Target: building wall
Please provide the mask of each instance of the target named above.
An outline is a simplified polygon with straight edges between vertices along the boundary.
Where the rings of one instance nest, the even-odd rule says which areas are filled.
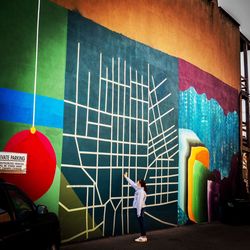
[[[78,232],[86,232],[82,237],[94,237],[92,231],[95,227],[94,234],[105,235],[116,235],[136,231],[136,224],[132,203],[134,190],[129,188],[123,177],[123,172],[128,171],[130,178],[136,181],[143,178],[147,181],[149,188],[147,215],[151,229],[160,228],[165,225],[177,225],[178,170],[178,60],[175,58],[111,31],[75,13],[68,13],[68,29],[65,96],[62,171],[65,180],[61,187],[61,201],[60,212],[63,226],[66,230],[64,237],[66,241],[75,239]],[[83,220],[76,220],[78,211],[69,211],[72,206],[72,197],[67,195],[66,189],[71,189],[79,200],[78,208],[83,208],[82,214]],[[74,227],[68,227],[68,220],[75,220]],[[72,230],[76,232],[72,237]],[[86,218],[86,224],[82,221]]]
[[[31,156],[28,160],[28,171],[26,175],[8,175],[3,176],[8,180],[19,184],[35,200],[39,203],[46,203],[52,211],[58,212],[61,160],[62,137],[63,127],[63,108],[66,55],[67,17],[67,11],[48,1],[41,1],[40,20],[37,75],[36,102],[36,114],[34,114],[33,104],[36,48],[36,37],[37,27],[36,23],[38,6],[36,1],[26,1],[3,1],[0,16],[0,23],[1,41],[0,50],[2,56],[0,60],[1,69],[0,80],[0,103],[1,107],[0,116],[0,145],[1,151],[13,151],[28,152]],[[46,136],[49,141],[41,140],[34,135],[21,131],[29,131],[32,125],[33,116],[35,119],[35,124],[36,129]],[[54,150],[51,151],[50,143],[52,146]],[[47,163],[46,158],[50,159]],[[54,160],[56,156],[56,165]]]
[[[21,2],[5,1],[1,21],[0,32],[6,35],[1,37],[1,50],[0,101],[1,151],[28,152],[27,174],[23,176],[10,174],[0,176],[19,185],[38,203],[44,203],[59,215],[62,228],[62,242],[69,242],[105,236],[134,232],[138,231],[132,206],[133,192],[121,175],[127,170],[132,179],[146,178],[149,189],[147,201],[146,220],[148,230],[174,226],[192,221],[197,223],[217,219],[219,196],[225,200],[232,196],[235,181],[234,170],[237,163],[236,158],[239,148],[238,130],[239,30],[231,20],[221,14],[215,5],[207,1],[141,1],[55,1],[63,6],[80,12],[70,11],[47,0],[41,0],[39,31],[36,26],[37,4],[26,0]],[[36,94],[34,90],[35,71],[37,75]],[[39,39],[38,49],[36,52],[36,37],[37,31]],[[34,118],[36,131],[30,130]],[[38,58],[37,73],[35,67],[36,54]],[[34,110],[34,97],[36,106]]]
[[[128,37],[173,56],[181,58],[197,66],[201,69],[213,75],[234,88],[239,89],[239,81],[240,67],[238,63],[239,59],[239,37],[240,35],[238,27],[220,12],[216,4],[208,0],[160,0],[156,2],[153,0],[141,0],[137,1],[129,0],[119,1],[111,0],[107,1],[103,0],[94,1],[90,0],[75,0],[71,1],[65,0],[52,0],[55,2],[69,9],[78,11],[84,16],[106,27],[111,30],[122,34]]]

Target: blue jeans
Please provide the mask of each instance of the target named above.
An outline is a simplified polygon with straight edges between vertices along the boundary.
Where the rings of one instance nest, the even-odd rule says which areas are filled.
[[[141,235],[142,236],[146,236],[146,232],[144,222],[144,208],[141,209],[141,214],[138,218],[137,213],[136,216],[139,224]]]

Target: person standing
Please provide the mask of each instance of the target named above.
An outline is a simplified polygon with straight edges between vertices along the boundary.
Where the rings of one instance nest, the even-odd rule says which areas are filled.
[[[127,172],[125,172],[124,175],[124,177],[128,182],[135,190],[135,192],[133,204],[133,208],[135,208],[138,222],[140,228],[141,236],[138,238],[134,240],[137,242],[147,242],[147,238],[146,233],[144,222],[144,211],[146,198],[147,188],[146,183],[145,181],[141,179],[136,182],[138,183],[136,183],[129,178]]]

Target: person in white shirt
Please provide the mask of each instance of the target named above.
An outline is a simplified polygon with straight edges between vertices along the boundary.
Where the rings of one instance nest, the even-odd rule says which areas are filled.
[[[125,178],[128,182],[135,190],[135,194],[133,204],[133,208],[137,209],[136,210],[137,218],[139,224],[141,235],[139,238],[135,239],[136,242],[147,242],[146,229],[145,231],[144,220],[144,212],[146,197],[147,190],[146,183],[144,180],[138,180],[137,183],[133,182],[128,176],[127,171],[124,175]]]

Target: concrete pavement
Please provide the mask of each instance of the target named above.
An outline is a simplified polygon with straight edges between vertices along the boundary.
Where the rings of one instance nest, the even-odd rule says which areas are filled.
[[[69,245],[64,245],[60,248],[63,250],[90,250],[95,249],[102,250],[106,250],[150,249],[161,250],[165,249],[172,250],[221,250],[250,250],[250,225],[230,225],[218,223],[214,223],[210,224],[205,224],[182,226],[174,228],[155,231],[148,232],[148,243],[137,243],[133,241],[138,235],[138,234],[113,237],[87,241],[80,243]]]

